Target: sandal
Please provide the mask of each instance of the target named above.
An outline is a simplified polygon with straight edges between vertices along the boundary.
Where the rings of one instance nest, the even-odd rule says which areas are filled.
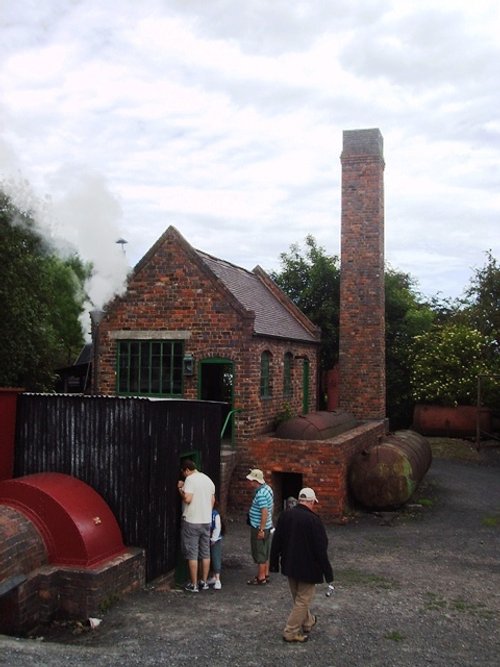
[[[267,580],[265,578],[261,580],[256,576],[246,582],[249,585],[265,585],[267,584]]]

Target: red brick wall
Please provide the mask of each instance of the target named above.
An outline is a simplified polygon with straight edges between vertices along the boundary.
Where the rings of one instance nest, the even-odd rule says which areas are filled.
[[[48,563],[48,553],[43,538],[30,520],[23,514],[17,510],[6,505],[0,505],[0,581],[16,575],[25,574],[36,568]]]
[[[345,131],[342,159],[341,291],[339,375],[339,393],[340,407],[352,413],[359,419],[381,419],[385,417],[385,307],[384,284],[384,204],[383,175],[384,167],[382,137],[378,129]]]
[[[57,616],[84,619],[98,615],[124,594],[142,587],[145,582],[145,555],[143,549],[129,548],[123,553],[93,568],[76,568],[53,566],[48,563],[48,554],[43,539],[30,520],[17,510],[0,504],[0,582],[6,582],[17,575],[24,575],[26,579],[0,597],[0,634],[28,634]]]
[[[314,489],[319,499],[318,512],[326,523],[342,523],[349,508],[348,470],[353,457],[361,450],[377,443],[385,435],[386,429],[385,421],[374,421],[359,426],[331,439],[319,441],[283,440],[267,435],[255,438],[243,444],[239,453],[239,462],[234,472],[230,492],[230,500],[229,505],[234,513],[244,515],[248,510],[255,487],[244,478],[251,467],[257,467],[263,470],[267,482],[272,485],[275,493],[275,511],[280,512],[283,499],[280,494],[278,473],[298,473],[302,475],[302,486],[309,486]]]
[[[277,416],[288,404],[294,414],[302,414],[302,361],[295,359],[293,371],[293,397],[283,397],[283,357],[288,350],[296,356],[306,355],[310,361],[309,409],[313,411],[316,407],[317,345],[293,344],[277,339],[253,336],[253,317],[244,311],[235,300],[208,271],[200,267],[193,250],[176,233],[167,233],[162,243],[155,246],[132,277],[126,294],[114,302],[99,326],[99,355],[97,393],[112,394],[116,393],[116,341],[112,333],[116,331],[167,331],[188,332],[185,341],[185,354],[192,354],[195,360],[195,373],[191,376],[185,376],[184,398],[198,398],[198,361],[215,357],[230,359],[234,364],[234,405],[244,410],[236,417],[235,442],[272,429]],[[265,349],[272,353],[273,396],[269,399],[260,399],[260,356]]]
[[[128,548],[124,553],[103,563],[99,567],[75,569],[67,567],[48,567],[41,570],[37,577],[37,586],[39,590],[39,597],[42,602],[40,609],[40,620],[47,623],[55,613],[65,617],[86,619],[90,616],[99,616],[121,597],[144,586],[145,582],[145,559],[143,550],[136,548]]]

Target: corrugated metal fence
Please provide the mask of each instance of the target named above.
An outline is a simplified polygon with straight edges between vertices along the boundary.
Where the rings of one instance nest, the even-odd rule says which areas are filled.
[[[219,489],[221,416],[219,404],[200,401],[168,400],[51,394],[21,394],[18,400],[14,472],[16,477],[41,472],[60,472],[74,476],[88,484],[102,496],[114,514],[121,528],[125,545],[146,548],[147,580],[152,579],[175,568],[179,547],[180,499],[177,490],[180,459],[189,455],[197,459]]]

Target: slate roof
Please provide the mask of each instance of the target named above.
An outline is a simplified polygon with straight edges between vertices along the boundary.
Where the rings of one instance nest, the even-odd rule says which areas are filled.
[[[77,359],[76,360],[74,365],[85,364],[92,362],[92,343],[85,343],[81,350]]]
[[[319,343],[319,335],[314,335],[311,330],[305,327],[292,313],[295,307],[290,300],[289,309],[278,299],[257,274],[223,260],[216,258],[196,249],[197,254],[208,267],[243,306],[247,310],[253,311],[255,315],[254,330],[256,334],[271,336],[306,342]],[[287,302],[287,298],[283,293],[283,300]],[[315,329],[312,322],[311,329]]]

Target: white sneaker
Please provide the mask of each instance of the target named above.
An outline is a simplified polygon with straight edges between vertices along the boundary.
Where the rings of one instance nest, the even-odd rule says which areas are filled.
[[[220,590],[222,587],[221,581],[220,580],[216,580],[214,584],[214,590]]]
[[[209,586],[213,586],[216,582],[216,581],[215,577],[211,577],[207,579],[207,583]]]
[[[187,583],[184,588],[185,591],[193,593],[197,593],[199,592],[199,588],[191,583]]]

